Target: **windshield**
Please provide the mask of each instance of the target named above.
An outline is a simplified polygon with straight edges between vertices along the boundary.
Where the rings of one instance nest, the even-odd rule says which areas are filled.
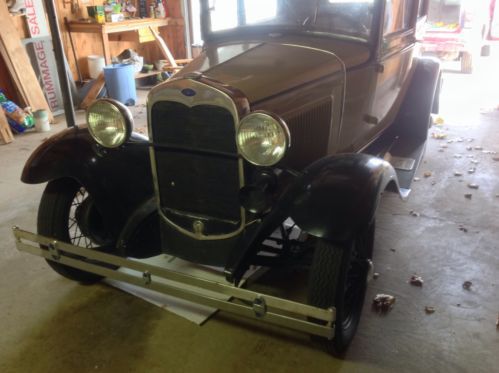
[[[365,40],[369,39],[372,25],[375,0],[203,0],[208,11],[204,16],[207,27],[206,32],[212,35],[217,33],[243,30],[255,30],[259,28],[272,31],[279,31],[290,30],[304,32],[316,32],[357,37]]]
[[[457,29],[460,25],[461,19],[461,10],[462,0],[430,0],[430,3],[428,13],[428,23],[431,28],[446,29],[453,30]]]

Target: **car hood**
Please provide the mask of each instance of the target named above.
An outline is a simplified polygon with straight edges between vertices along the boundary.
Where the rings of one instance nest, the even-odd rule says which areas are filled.
[[[252,104],[291,90],[333,74],[344,72],[345,66],[355,65],[359,60],[348,63],[336,54],[319,48],[314,48],[305,46],[279,43],[256,43],[247,42],[209,47],[178,74],[180,77],[195,71],[200,72],[210,78],[240,90]]]

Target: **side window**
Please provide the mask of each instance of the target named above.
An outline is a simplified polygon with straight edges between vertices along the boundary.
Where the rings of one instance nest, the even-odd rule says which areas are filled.
[[[384,36],[391,34],[404,30],[408,29],[412,26],[411,24],[414,5],[414,0],[387,0],[385,6],[384,29]]]
[[[237,21],[238,21],[237,12],[237,1],[229,0],[210,0],[209,5],[211,20],[211,31],[220,31],[234,28],[238,26]]]
[[[277,0],[245,0],[244,6],[245,8],[246,24],[252,25],[253,24],[264,23],[262,22],[268,21],[276,17],[277,13]]]

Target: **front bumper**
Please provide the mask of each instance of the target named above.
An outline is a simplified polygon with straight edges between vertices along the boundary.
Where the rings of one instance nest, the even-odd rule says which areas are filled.
[[[332,339],[334,335],[335,308],[323,309],[281,298],[263,294],[231,285],[216,282],[145,264],[135,260],[128,259],[57,241],[51,238],[39,235],[14,227],[13,232],[16,239],[16,249],[68,266],[155,291],[189,301],[197,303],[290,329]],[[218,299],[203,294],[201,290],[207,290],[230,296],[229,301]],[[130,269],[134,274],[124,273],[96,264],[95,262]],[[155,280],[160,278],[189,286],[189,290],[184,288]],[[311,322],[310,318],[316,319],[319,323]],[[40,244],[45,246],[49,249],[39,248]]]

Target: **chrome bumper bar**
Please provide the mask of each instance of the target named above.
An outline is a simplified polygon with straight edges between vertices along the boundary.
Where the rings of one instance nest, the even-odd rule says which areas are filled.
[[[127,259],[62,242],[13,227],[13,232],[16,239],[16,246],[18,250],[46,258],[55,262],[113,279],[207,306],[294,330],[332,339],[334,335],[335,308],[324,309],[293,301],[263,294],[231,285],[217,282],[146,264],[131,259]],[[132,270],[134,274],[125,273],[90,262],[84,261],[85,258],[95,261]],[[201,293],[195,289],[212,291],[229,296],[229,300],[223,300],[211,297]],[[165,279],[189,286],[189,289],[157,281],[157,279]],[[308,318],[316,319],[320,323],[310,322]],[[40,249],[39,244],[45,245],[48,249]],[[82,258],[74,258],[74,254]]]

